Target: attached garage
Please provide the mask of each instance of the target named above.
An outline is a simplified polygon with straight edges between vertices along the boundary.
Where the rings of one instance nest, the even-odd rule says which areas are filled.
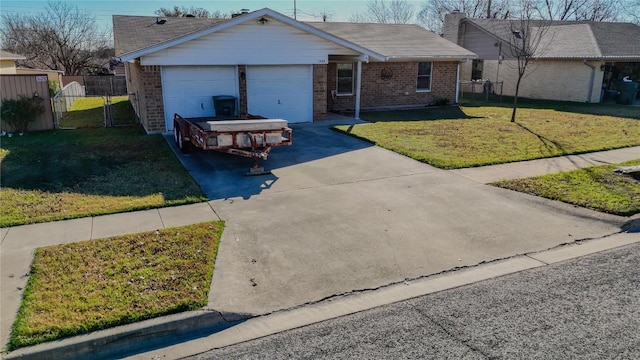
[[[389,24],[302,22],[266,8],[227,19],[172,17],[159,21],[157,17],[135,16],[113,16],[114,45],[119,61],[126,62],[127,88],[141,123],[148,133],[173,131],[173,113],[188,117],[216,117],[212,97],[218,95],[234,96],[237,100],[237,118],[244,119],[256,115],[274,119],[284,119],[291,123],[306,123],[325,119],[328,111],[352,111],[358,119],[362,103],[367,107],[428,105],[441,98],[456,99],[457,68],[461,60],[476,58],[474,54],[416,25]],[[416,88],[418,62],[428,62],[435,70],[429,76],[435,86],[429,91]],[[352,91],[331,99],[339,80],[351,87]],[[341,64],[352,70],[339,78],[335,68]],[[398,69],[395,75],[387,69]]]
[[[212,97],[218,95],[230,95],[237,98],[239,93],[238,89],[237,72],[235,66],[163,66],[161,75],[165,115],[165,122],[167,130],[173,130],[173,114],[177,113],[185,117],[199,117],[216,116]]]
[[[313,78],[312,65],[287,65],[285,66],[248,66],[246,71],[248,112],[270,118],[281,118],[286,120],[290,123],[313,122]]]

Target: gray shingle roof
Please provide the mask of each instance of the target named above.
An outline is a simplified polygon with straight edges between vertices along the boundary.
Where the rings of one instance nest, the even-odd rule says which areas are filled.
[[[574,58],[603,59],[640,59],[640,26],[629,23],[576,21],[554,21],[547,23],[549,27],[538,49],[544,49],[538,56],[542,58],[570,59]],[[506,41],[511,37],[509,24],[510,20],[468,18],[466,20]],[[544,26],[542,21],[533,21],[532,26]]]
[[[163,18],[167,20],[164,24],[155,23],[158,17],[140,16],[133,16],[113,15],[113,24],[115,55],[118,56],[142,49],[167,41],[208,28],[225,21],[225,19],[193,18],[173,17]]]
[[[24,56],[9,52],[4,50],[0,50],[0,59],[5,60],[22,60],[26,59]]]
[[[309,22],[305,24],[389,58],[451,58],[455,59],[475,57],[475,54],[427,30],[416,25],[374,24],[337,23],[329,22]],[[156,24],[157,17],[139,16],[129,16],[113,15],[114,44],[116,57],[131,53],[190,34],[217,26],[229,20],[221,19],[186,18],[169,17],[164,24]]]
[[[312,22],[306,23],[328,33],[366,48],[390,58],[409,58],[413,57],[420,58],[456,58],[475,57],[475,54],[417,25],[365,23]]]

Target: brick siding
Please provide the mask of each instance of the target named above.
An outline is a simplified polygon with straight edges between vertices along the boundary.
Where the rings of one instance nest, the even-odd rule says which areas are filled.
[[[134,108],[144,128],[147,133],[153,133],[164,132],[166,129],[165,125],[162,86],[160,66],[142,66],[137,61],[134,63],[126,63],[127,79],[127,88],[129,93],[134,95],[130,97]]]
[[[439,99],[446,98],[452,103],[455,99],[457,62],[433,62],[431,85],[431,91],[416,91],[418,62],[363,63],[362,76],[361,109],[372,109],[386,107],[432,105]],[[146,133],[156,133],[166,131],[165,127],[161,70],[161,66],[142,66],[138,62],[126,64],[128,93],[136,95],[130,97]],[[313,65],[313,121],[326,119],[326,111],[349,111],[355,109],[355,94],[347,96],[339,96],[333,100],[328,94],[337,87],[337,72],[335,63]],[[246,72],[246,65],[238,65],[239,96],[239,113],[241,117],[247,113],[247,100],[246,81],[241,74]],[[393,73],[392,79],[384,80],[381,76],[382,69],[389,67]],[[354,83],[356,73],[354,64]]]
[[[458,62],[433,62],[431,85],[431,91],[417,91],[417,76],[418,62],[389,62],[385,63],[376,63],[362,64],[361,109],[372,109],[385,107],[431,105],[440,99],[447,98],[451,104],[455,101],[457,66]],[[355,89],[353,95],[341,96],[328,100],[327,111],[347,111],[355,109]],[[337,88],[337,65],[331,62],[328,66],[328,93]],[[390,68],[393,74],[391,78],[387,80],[382,79],[381,73],[384,68]],[[356,79],[356,67],[354,63],[354,88]]]
[[[247,117],[248,109],[247,93],[246,76],[246,65],[238,65],[238,76],[237,76],[239,88],[239,112],[238,114],[239,118],[244,119]]]
[[[316,121],[326,119],[328,91],[327,90],[327,73],[328,65],[324,64],[320,64],[316,65],[313,65],[313,120]]]

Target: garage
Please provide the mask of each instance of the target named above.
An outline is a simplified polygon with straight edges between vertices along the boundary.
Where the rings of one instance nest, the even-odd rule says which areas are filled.
[[[313,122],[313,81],[312,65],[284,65],[282,66],[247,66],[246,74],[247,92],[247,109],[250,114],[256,114],[270,118],[279,118],[284,119],[291,123]]]
[[[173,130],[173,114],[177,113],[185,117],[202,117],[215,115],[212,96],[219,95],[231,95],[238,98],[238,92],[237,71],[235,66],[163,66],[162,71],[162,86],[164,102],[166,130]]]

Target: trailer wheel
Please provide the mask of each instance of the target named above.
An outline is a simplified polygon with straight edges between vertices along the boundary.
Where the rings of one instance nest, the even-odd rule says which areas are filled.
[[[178,148],[179,148],[182,153],[188,153],[190,149],[190,142],[187,142],[183,141],[182,135],[178,126],[174,126],[174,139]]]
[[[174,134],[174,141],[177,147],[179,144],[179,140],[178,140],[181,135],[180,134],[179,128],[178,128],[177,124],[174,123],[173,136]]]

